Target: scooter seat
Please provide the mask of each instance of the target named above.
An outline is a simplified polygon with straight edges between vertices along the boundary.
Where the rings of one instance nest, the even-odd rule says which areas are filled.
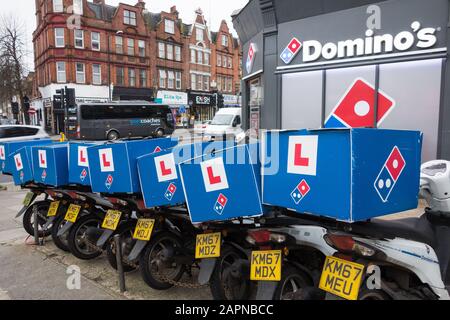
[[[435,234],[430,223],[424,215],[419,218],[406,218],[395,220],[372,219],[368,222],[360,223],[356,224],[354,231],[363,233],[368,235],[368,232],[364,232],[364,229],[374,236],[391,239],[396,238],[402,238],[427,244],[434,248],[436,243],[435,238]]]

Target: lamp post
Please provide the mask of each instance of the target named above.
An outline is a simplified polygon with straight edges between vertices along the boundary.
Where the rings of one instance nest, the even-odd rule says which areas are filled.
[[[108,34],[108,42],[107,40],[108,48],[108,85],[109,97],[109,101],[112,101],[112,95],[111,71],[111,39],[109,33]],[[116,31],[115,35],[119,35],[123,34],[123,31],[121,30],[117,30],[119,31]]]

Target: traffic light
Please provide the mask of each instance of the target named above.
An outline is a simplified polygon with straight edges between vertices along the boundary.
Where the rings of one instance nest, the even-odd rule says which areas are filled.
[[[65,91],[65,106],[70,107],[74,107],[76,104],[75,93],[75,89],[71,88],[66,88]]]
[[[56,90],[56,95],[54,95],[54,108],[57,109],[64,109],[65,107],[65,93],[64,89],[60,89]]]
[[[224,106],[224,96],[220,93],[218,93],[217,98],[217,107],[219,108],[223,108]]]

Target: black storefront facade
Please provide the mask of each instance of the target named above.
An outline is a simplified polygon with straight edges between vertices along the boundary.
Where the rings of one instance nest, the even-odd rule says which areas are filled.
[[[190,118],[191,126],[193,121],[201,121],[201,122],[209,120],[213,118],[217,108],[216,105],[216,93],[211,93],[195,91],[188,91],[188,102],[190,109],[190,114],[191,120]]]
[[[449,0],[398,0],[382,1],[356,0],[252,0],[232,19],[243,45],[243,124],[246,129],[284,129],[336,127],[370,127],[419,130],[424,133],[423,161],[438,158],[450,159],[450,66],[447,61],[449,42]]]

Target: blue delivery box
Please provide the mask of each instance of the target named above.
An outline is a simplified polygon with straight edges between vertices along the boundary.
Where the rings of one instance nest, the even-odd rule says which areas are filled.
[[[146,208],[181,205],[185,203],[185,197],[182,186],[178,164],[214,150],[221,150],[236,145],[233,141],[224,142],[222,141],[210,142],[178,145],[171,149],[164,150],[158,153],[151,154],[140,157],[137,162],[140,182]]]
[[[175,146],[179,141],[169,138],[163,138],[159,139],[142,140],[128,141],[123,141],[88,147],[89,171],[91,179],[92,192],[109,193],[136,193],[141,192],[137,168],[137,158],[147,154],[158,152]]]
[[[422,133],[414,131],[380,130],[375,129],[337,129],[333,130],[268,131],[263,133],[262,140],[263,204],[281,207],[300,213],[306,213],[331,218],[350,223],[417,208],[420,176]]]
[[[22,141],[6,142],[0,143],[0,172],[8,174],[13,174],[13,171],[17,171],[14,168],[14,161],[7,161],[9,155],[26,146],[51,144],[53,142],[49,139],[42,139],[40,140],[30,140]],[[10,163],[13,166],[9,166]]]
[[[58,187],[68,185],[68,143],[54,143],[54,144],[43,146],[32,146],[32,155],[33,173],[35,182],[51,186]]]
[[[17,150],[9,155],[7,159],[7,165],[12,168],[11,172],[15,185],[23,185],[28,183],[33,182],[33,175],[32,152],[32,146],[26,146]]]
[[[93,146],[98,145],[98,143],[86,142],[69,142],[68,153],[69,151],[69,183],[72,184],[84,186],[90,186],[91,182],[89,172],[89,162],[88,157],[87,148]]]
[[[183,187],[190,216],[192,223],[200,223],[214,221],[222,221],[244,217],[255,217],[263,215],[263,210],[260,195],[260,164],[258,160],[258,144],[242,145],[207,153],[179,164]]]

